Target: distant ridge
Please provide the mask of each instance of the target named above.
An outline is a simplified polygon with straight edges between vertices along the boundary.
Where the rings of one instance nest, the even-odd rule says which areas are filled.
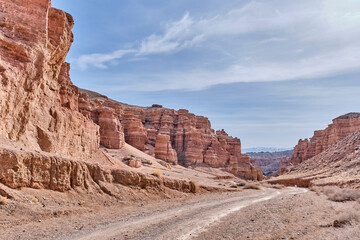
[[[283,151],[292,150],[292,148],[281,148],[265,147],[257,147],[253,148],[244,148],[243,151],[244,153],[248,153],[253,152],[253,153],[266,152],[279,152]]]

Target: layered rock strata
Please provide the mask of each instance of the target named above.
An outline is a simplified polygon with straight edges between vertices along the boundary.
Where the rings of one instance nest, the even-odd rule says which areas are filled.
[[[241,144],[240,139],[231,137],[223,130],[215,132],[211,127],[210,121],[206,118],[201,116],[197,116],[184,109],[176,110],[164,108],[160,105],[154,105],[151,107],[142,107],[132,106],[114,101],[103,96],[89,91],[83,90],[79,106],[81,112],[86,116],[92,119],[96,123],[96,111],[100,108],[107,108],[117,115],[121,125],[124,129],[125,141],[138,149],[158,158],[174,164],[179,163],[186,166],[190,166],[207,165],[211,167],[222,168],[243,178],[248,179],[258,180],[262,179],[262,172],[260,168],[250,163],[250,158],[246,155],[241,153]]]
[[[332,123],[324,130],[315,131],[313,138],[303,140],[299,140],[298,145],[295,146],[293,154],[290,159],[290,165],[296,165],[313,157],[317,155],[327,149],[332,145],[340,141],[349,135],[360,129],[360,113],[350,113],[334,119]]]
[[[185,192],[192,192],[193,190],[189,181],[155,177],[138,172],[129,171],[124,169],[103,167],[96,164],[68,159],[55,155],[32,151],[32,150],[9,147],[2,147],[0,150],[0,183],[11,188],[16,189],[25,187],[39,189],[47,189],[62,192],[72,190],[81,190],[94,193],[105,193],[115,197],[121,198],[123,194],[121,190],[124,186],[132,186],[142,188],[155,188],[164,191],[164,188]]]
[[[284,170],[282,175],[276,178],[268,180],[272,183],[278,183],[287,185],[308,186],[314,185],[319,186],[324,186],[333,185],[341,187],[348,187],[360,189],[360,130],[351,134],[317,155],[310,159],[292,167]]]
[[[50,0],[33,0],[29,1],[15,0],[0,0],[0,134],[10,139],[15,140],[30,148],[77,158],[86,159],[99,149],[99,127],[81,114],[78,110],[78,101],[79,93],[78,88],[73,85],[69,77],[69,63],[63,63],[73,40],[72,28],[74,24],[73,18],[68,14],[60,10],[51,7]]]

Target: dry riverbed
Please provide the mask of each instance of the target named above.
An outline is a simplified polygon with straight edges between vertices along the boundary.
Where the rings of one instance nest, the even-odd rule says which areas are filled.
[[[300,188],[286,188],[282,189],[262,188],[262,190],[243,190],[239,192],[210,193],[206,194],[183,194],[173,197],[155,201],[139,201],[135,203],[119,202],[109,202],[92,204],[80,203],[73,206],[67,212],[50,216],[38,216],[33,212],[34,218],[21,221],[7,221],[21,212],[21,207],[12,202],[8,207],[13,206],[14,210],[9,212],[3,204],[0,208],[0,213],[3,218],[0,221],[0,239],[80,239],[200,239],[332,239],[356,239],[359,233],[359,225],[354,217],[339,227],[333,227],[335,221],[356,210],[360,204],[356,202],[335,202],[327,200],[325,196]],[[33,203],[36,209],[38,203]],[[6,220],[5,210],[8,215]],[[67,206],[72,204],[63,204]]]

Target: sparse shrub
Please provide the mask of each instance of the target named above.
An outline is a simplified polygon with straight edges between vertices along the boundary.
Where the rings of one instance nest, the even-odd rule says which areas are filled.
[[[0,205],[6,205],[8,203],[8,199],[5,197],[0,197]]]
[[[163,174],[164,173],[160,170],[162,169],[154,169],[151,174],[151,175],[155,176],[159,178],[162,178]]]
[[[341,213],[337,219],[333,221],[333,227],[342,227],[346,225],[350,225],[351,223],[359,220],[359,216],[355,213],[350,211],[346,211],[346,212]]]
[[[239,181],[238,183],[237,181],[237,186],[242,187],[240,186],[245,186],[246,184],[246,182],[244,181]]]
[[[272,188],[277,189],[283,189],[285,186],[281,184],[275,184],[271,186]]]
[[[200,192],[200,187],[197,180],[195,179],[191,179],[190,181],[191,191],[192,193],[196,193]]]
[[[327,199],[333,201],[338,202],[351,201],[355,201],[360,199],[360,192],[359,190],[349,189],[343,189],[336,187],[327,187],[323,189],[323,193],[329,198]]]
[[[78,202],[78,204],[79,206],[83,206],[85,203],[85,201],[82,201],[82,200]]]
[[[254,183],[246,183],[244,187],[244,189],[249,189],[260,190],[260,189],[259,185],[258,185]]]

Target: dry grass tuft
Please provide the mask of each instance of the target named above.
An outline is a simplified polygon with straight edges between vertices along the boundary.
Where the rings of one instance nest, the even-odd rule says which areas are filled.
[[[246,185],[246,181],[239,180],[237,183],[237,186],[241,187]]]
[[[200,191],[200,187],[197,180],[196,179],[192,179],[190,180],[191,192],[194,193],[199,193]]]
[[[281,184],[277,184],[270,186],[275,189],[281,189],[285,188],[285,186]]]
[[[344,212],[340,214],[336,220],[334,220],[333,225],[333,227],[339,228],[340,227],[344,227],[346,225],[350,225],[354,222],[358,222],[359,220],[359,215],[353,212],[349,211]]]
[[[246,183],[244,187],[244,189],[249,189],[260,190],[260,188],[258,184],[252,183]]]
[[[163,174],[162,170],[160,169],[154,169],[151,174],[151,175],[155,176],[159,178],[162,178]]]
[[[335,202],[354,201],[360,200],[360,192],[359,190],[349,189],[343,189],[336,187],[327,187],[322,190],[322,191],[328,198],[328,200],[335,201]]]
[[[0,197],[0,205],[6,205],[8,203],[8,199],[5,197]]]

